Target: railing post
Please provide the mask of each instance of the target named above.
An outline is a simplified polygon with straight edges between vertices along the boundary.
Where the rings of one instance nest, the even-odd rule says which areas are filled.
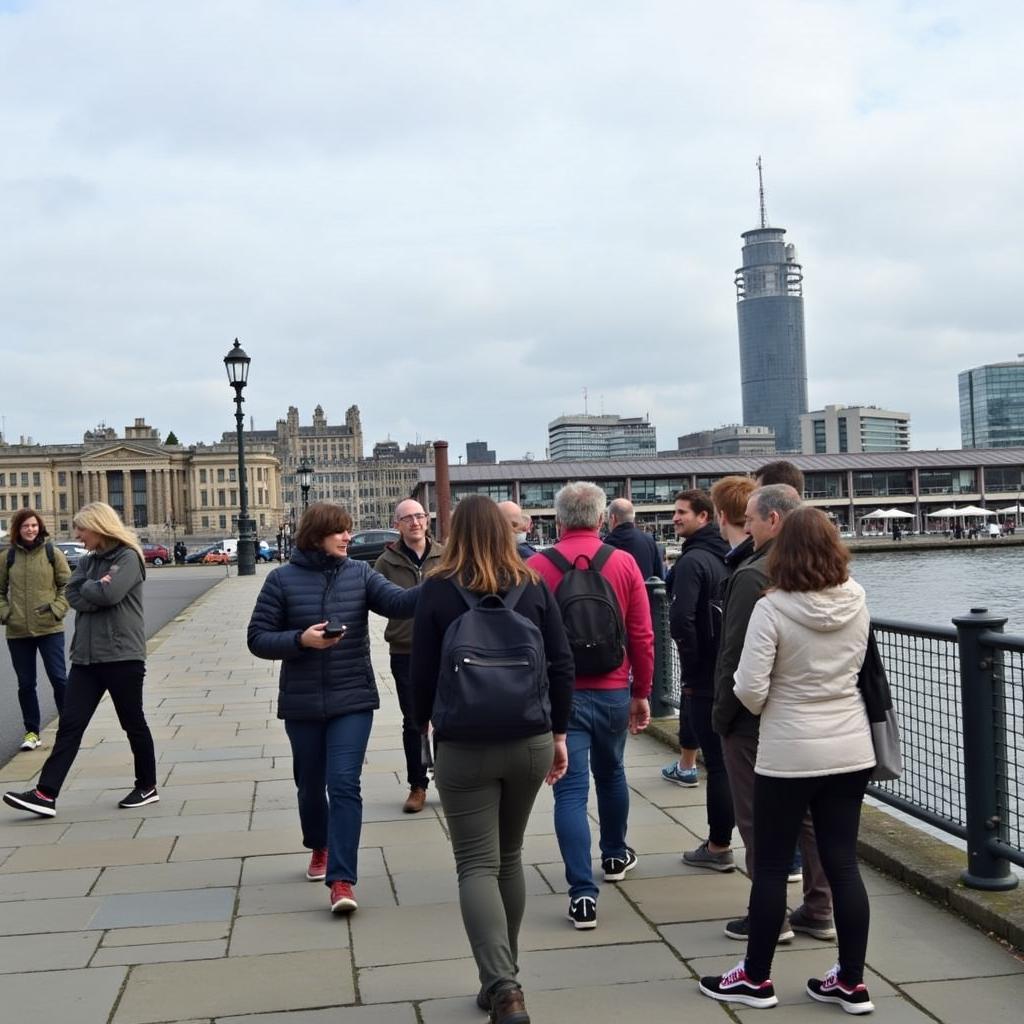
[[[969,615],[956,617],[952,620],[957,629],[960,659],[963,739],[965,810],[967,836],[968,868],[961,873],[961,880],[970,888],[995,891],[1013,889],[1018,883],[1007,860],[993,853],[989,841],[998,835],[1000,820],[1000,802],[997,784],[997,710],[1002,704],[995,691],[994,661],[991,650],[980,643],[980,635],[986,631],[1002,632],[1007,618],[989,614],[985,608],[972,608]]]
[[[650,598],[654,636],[654,677],[650,704],[652,717],[665,717],[673,714],[673,708],[667,699],[673,688],[671,651],[668,645],[673,643],[670,633],[669,622],[669,600],[664,581],[652,576],[646,582],[647,591]]]

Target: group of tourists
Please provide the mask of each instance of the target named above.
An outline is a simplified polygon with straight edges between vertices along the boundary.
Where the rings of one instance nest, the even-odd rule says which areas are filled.
[[[416,815],[428,804],[429,767],[452,840],[463,921],[481,982],[476,1004],[497,1024],[529,1024],[518,968],[518,936],[526,905],[522,850],[527,823],[542,784],[553,786],[555,831],[568,885],[567,918],[576,930],[597,928],[600,887],[594,873],[588,800],[592,776],[596,795],[601,881],[616,884],[639,864],[628,839],[629,793],[624,765],[625,741],[649,725],[655,644],[646,578],[664,573],[660,552],[625,498],[608,503],[601,487],[577,480],[554,496],[557,544],[537,552],[526,541],[531,522],[517,505],[473,494],[457,504],[444,545],[430,536],[426,510],[409,498],[394,511],[399,536],[373,565],[347,557],[353,522],[341,505],[317,501],[302,516],[290,560],[265,578],[247,629],[249,651],[280,663],[278,713],[291,745],[302,842],[310,854],[304,877],[326,884],[333,913],[355,912],[362,809],[361,774],[379,696],[370,655],[368,612],[388,618],[386,637],[400,709],[408,793],[401,810]],[[770,969],[775,946],[798,930],[825,940],[838,935],[839,963],[806,991],[855,1014],[874,1009],[863,983],[869,908],[854,856],[860,805],[874,760],[867,718],[856,685],[870,626],[862,589],[848,577],[846,553],[825,515],[800,505],[801,480],[776,481],[789,464],[774,464],[755,481],[735,476],[676,496],[674,524],[685,545],[670,580],[672,632],[682,657],[681,760],[662,771],[671,783],[695,785],[698,748],[707,772],[708,839],[682,858],[695,869],[734,870],[733,825],[743,837],[752,887],[748,913],[726,925],[726,935],[747,942],[746,956],[731,972],[699,981],[704,995],[757,1007],[777,1005]],[[137,539],[108,505],[93,502],[74,518],[75,531],[89,552],[71,575],[36,514],[14,520],[14,558],[0,564],[0,611],[18,673],[27,732],[38,738],[34,653],[41,651],[61,709],[57,737],[35,788],[3,797],[14,808],[50,818],[84,731],[104,692],[110,693],[135,758],[135,788],[119,805],[134,808],[158,800],[152,739],[141,708],[145,652],[141,597],[145,568]],[[67,690],[51,652],[67,606],[77,612]],[[786,886],[797,846],[803,854],[804,903],[786,917]]]

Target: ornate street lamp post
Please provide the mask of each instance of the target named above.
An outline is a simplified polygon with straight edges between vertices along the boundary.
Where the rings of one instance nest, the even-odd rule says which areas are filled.
[[[296,476],[299,482],[302,496],[302,503],[303,513],[308,507],[308,498],[313,476],[313,466],[304,456],[296,473]]]
[[[238,524],[239,532],[237,554],[238,575],[255,575],[255,536],[248,512],[247,476],[245,466],[243,428],[244,417],[242,407],[244,400],[241,392],[246,387],[250,358],[244,351],[236,337],[232,348],[224,358],[224,362],[230,385],[235,389],[239,487],[239,509]]]

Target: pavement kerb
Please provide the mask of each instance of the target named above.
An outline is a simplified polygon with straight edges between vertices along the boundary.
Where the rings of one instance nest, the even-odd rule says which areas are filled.
[[[860,858],[919,895],[954,913],[1019,950],[1024,950],[1024,886],[1005,892],[987,892],[967,888],[960,880],[960,872],[967,866],[964,852],[924,832],[895,818],[878,807],[864,806],[858,844]],[[678,752],[678,718],[653,719],[647,731],[650,735]]]

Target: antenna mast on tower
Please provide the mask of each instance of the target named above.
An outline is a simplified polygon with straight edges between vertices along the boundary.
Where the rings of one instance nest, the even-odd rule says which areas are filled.
[[[763,168],[761,156],[759,154],[756,164],[758,172],[759,186],[760,224],[761,229],[768,227],[765,199],[763,180]]]

